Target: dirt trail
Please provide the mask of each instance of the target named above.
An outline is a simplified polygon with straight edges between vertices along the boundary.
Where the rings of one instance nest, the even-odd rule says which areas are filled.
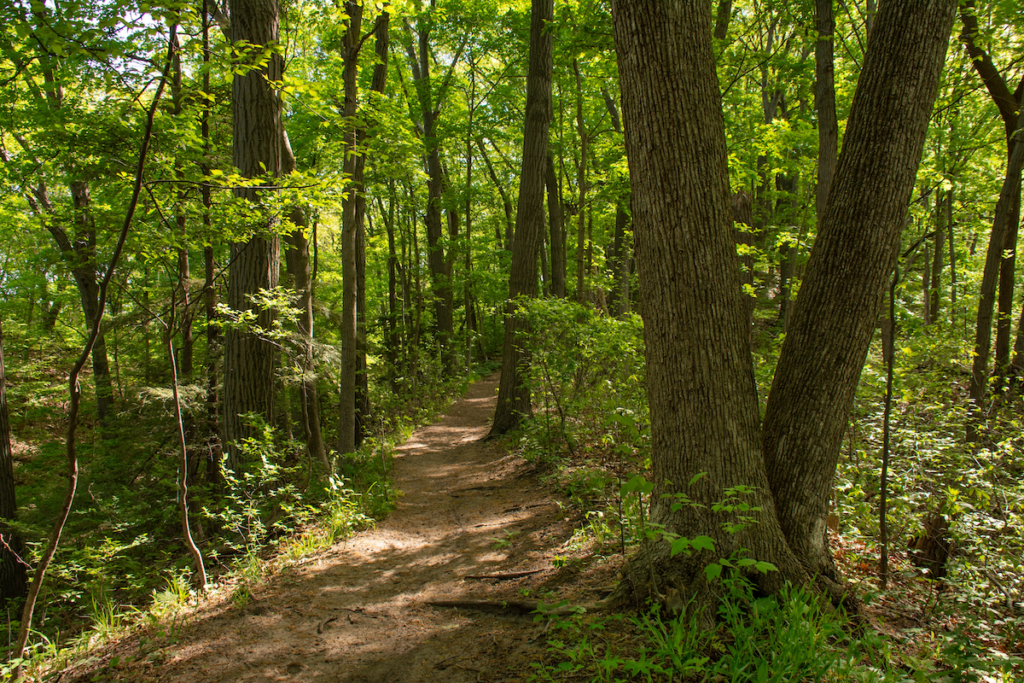
[[[529,662],[540,659],[545,643],[541,629],[529,617],[487,614],[427,606],[426,602],[467,598],[519,599],[526,590],[532,595],[570,579],[565,570],[556,573],[551,561],[572,534],[571,523],[528,465],[493,442],[481,443],[494,410],[497,374],[474,385],[439,421],[417,431],[395,456],[394,483],[402,493],[396,511],[374,529],[359,534],[296,567],[290,568],[256,590],[243,610],[226,603],[199,616],[180,634],[179,643],[161,648],[148,664],[121,665],[117,679],[176,682],[281,681],[411,682],[522,681],[530,676]],[[510,581],[472,580],[465,576],[532,570],[543,571]]]

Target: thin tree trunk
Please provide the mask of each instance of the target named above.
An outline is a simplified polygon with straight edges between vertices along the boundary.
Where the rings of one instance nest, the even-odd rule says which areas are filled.
[[[577,236],[576,275],[577,282],[576,301],[582,304],[589,302],[589,293],[586,287],[586,216],[588,156],[589,150],[583,110],[582,80],[577,59],[573,59],[573,64],[576,86],[576,112],[577,130],[580,141],[581,158],[577,171],[578,202],[577,207]]]
[[[980,410],[987,394],[988,382],[988,360],[990,352],[993,310],[995,303],[997,282],[1002,258],[1002,248],[1005,244],[1005,235],[1008,230],[1015,203],[1014,198],[1020,196],[1022,163],[1024,163],[1024,144],[1015,144],[1008,160],[1004,180],[997,204],[981,283],[976,326],[974,352],[969,396],[976,412]],[[968,438],[972,440],[976,437],[975,424],[968,423]],[[1024,107],[1018,121],[1018,128],[1024,128]]]
[[[940,190],[936,192],[935,219],[935,234],[933,242],[930,284],[931,284],[930,299],[928,306],[929,322],[933,323],[938,321],[941,304],[941,273],[943,268],[944,258],[943,253],[947,232],[945,207],[946,203],[945,198],[951,191],[944,193]]]
[[[477,146],[485,163],[489,176],[499,193],[501,197],[506,220],[506,227],[504,237],[499,226],[496,225],[496,241],[498,245],[503,245],[505,250],[511,251],[511,244],[515,221],[512,203],[506,191],[497,176],[482,140],[477,138]]]
[[[13,455],[10,438],[10,431],[3,349],[3,337],[2,320],[0,320],[0,607],[4,606],[8,599],[25,597],[28,587],[27,564],[23,559],[25,551],[20,535],[9,526],[7,522],[17,520],[17,511]]]
[[[223,458],[223,441],[221,437],[219,382],[219,357],[223,342],[218,323],[216,310],[217,298],[215,283],[216,266],[213,245],[206,245],[204,249],[204,310],[206,321],[206,357],[205,368],[207,381],[206,402],[206,428],[209,458],[206,476],[207,482],[212,483],[220,479],[220,470]],[[207,0],[203,0],[202,32],[203,54],[203,92],[210,93],[210,74],[209,17]],[[205,235],[212,236],[212,202],[211,187],[204,181],[200,189],[203,208],[202,221]],[[201,120],[201,136],[203,143],[204,161],[211,154],[210,121],[211,102],[204,98]],[[199,165],[204,178],[208,177],[211,169],[203,160]]]
[[[628,312],[630,306],[629,283],[629,241],[627,233],[629,218],[625,208],[623,199],[619,199],[616,204],[616,217],[612,248],[608,264],[613,284],[608,300],[608,306],[612,315],[621,316]],[[615,133],[622,134],[621,121],[615,101],[606,88],[601,90]],[[726,28],[721,29],[721,36],[719,36],[720,23],[716,24],[715,34],[716,38],[724,39],[731,9],[731,0],[722,0],[719,5],[718,22],[723,21],[723,12],[726,12],[724,21]]]
[[[566,248],[564,214],[559,187],[557,181],[553,157],[550,150],[546,157],[545,180],[547,195],[548,217],[550,235],[551,263],[550,261],[551,279],[550,293],[553,297],[566,298]]]
[[[286,269],[292,279],[294,288],[298,296],[296,307],[299,312],[296,322],[297,331],[301,340],[302,364],[302,379],[299,387],[303,433],[309,457],[322,465],[327,471],[331,468],[322,434],[320,412],[320,399],[316,381],[313,341],[314,337],[313,294],[309,242],[306,233],[308,223],[306,211],[300,205],[294,205],[288,209],[288,218],[294,228],[285,235],[287,246],[285,254]],[[295,170],[296,162],[286,131],[282,131],[282,176],[287,176]]]
[[[545,169],[552,102],[552,76],[553,42],[551,33],[545,28],[553,19],[553,0],[532,0],[530,49],[522,163],[522,168],[508,301],[506,310],[502,370],[496,411],[489,436],[496,436],[505,433],[517,425],[522,417],[531,414],[530,388],[526,383],[530,356],[525,337],[528,331],[526,320],[516,312],[515,298],[519,296],[535,297],[537,292],[537,256],[544,225],[544,211]]]

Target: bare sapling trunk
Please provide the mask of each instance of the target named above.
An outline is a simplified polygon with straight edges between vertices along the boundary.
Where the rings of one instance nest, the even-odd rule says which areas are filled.
[[[132,193],[114,250],[104,276],[99,286],[97,313],[92,323],[89,336],[69,375],[68,428],[66,438],[66,454],[68,482],[65,498],[46,545],[36,567],[23,610],[17,640],[11,656],[12,660],[23,660],[29,635],[31,631],[36,602],[45,576],[56,550],[74,501],[78,480],[77,431],[81,399],[80,375],[100,334],[101,323],[106,303],[108,288],[123,251],[142,188],[143,174],[152,136],[154,116],[166,83],[173,55],[173,35],[176,31],[176,26],[172,26],[167,59],[149,108],[134,178]],[[12,673],[12,681],[19,681],[23,676],[23,665],[18,662]]]

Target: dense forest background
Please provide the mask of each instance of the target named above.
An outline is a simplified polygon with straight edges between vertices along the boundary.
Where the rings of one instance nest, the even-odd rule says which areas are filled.
[[[526,182],[531,130],[531,7],[526,2],[234,2],[230,3],[4,2],[0,35],[0,319],[2,326],[0,448],[1,586],[14,634],[33,617],[37,651],[83,629],[113,624],[126,607],[205,586],[207,572],[255,565],[268,543],[287,553],[327,543],[391,509],[395,497],[387,482],[391,444],[479,372],[507,359],[494,434],[515,428],[510,445],[543,463],[586,516],[585,532],[624,550],[650,537],[643,521],[653,508],[652,442],[642,320],[666,302],[644,299],[638,285],[630,172],[611,6],[588,0],[557,2],[539,34],[552,45],[546,152]],[[868,601],[913,576],[951,625],[971,630],[972,654],[1021,653],[1024,558],[1020,375],[1024,370],[1024,308],[1016,291],[1015,253],[1020,215],[1024,81],[1021,11],[1014,1],[970,2],[959,5],[898,245],[898,260],[878,298],[873,339],[841,438],[827,521],[840,573],[864,573]],[[822,220],[877,12],[876,2],[721,0],[710,8],[739,275],[762,413]],[[517,248],[527,200],[543,227]]]

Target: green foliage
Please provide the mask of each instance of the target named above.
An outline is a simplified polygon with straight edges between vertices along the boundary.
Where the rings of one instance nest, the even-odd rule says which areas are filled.
[[[632,617],[578,615],[569,619],[557,618],[550,623],[548,645],[551,662],[534,664],[533,681],[555,681],[570,677],[592,681],[723,681],[761,683],[807,680],[818,681],[915,683],[954,681],[999,680],[1010,672],[1013,661],[983,653],[961,634],[946,634],[937,638],[931,649],[916,657],[899,654],[882,635],[858,629],[847,617],[804,588],[788,586],[772,597],[758,597],[749,583],[739,578],[724,579],[726,593],[718,608],[716,628],[705,630],[696,614],[668,617],[657,607]]]
[[[524,427],[528,456],[538,456],[550,460],[572,455],[582,457],[589,452],[613,451],[618,457],[634,461],[646,458],[649,451],[649,434],[645,392],[642,326],[639,316],[629,315],[621,319],[607,317],[590,308],[564,299],[548,298],[522,302],[530,327],[532,357],[530,383],[535,402],[541,409],[538,417]]]

